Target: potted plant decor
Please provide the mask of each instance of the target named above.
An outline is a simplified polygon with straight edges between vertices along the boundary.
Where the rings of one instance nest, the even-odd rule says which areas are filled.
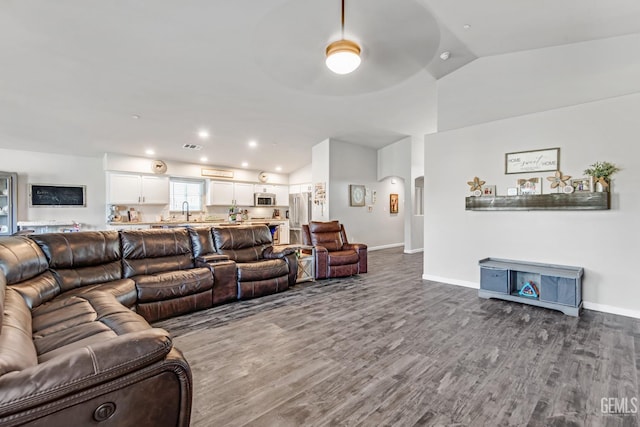
[[[614,164],[606,161],[596,162],[588,167],[583,173],[591,177],[595,185],[595,190],[600,192],[604,191],[608,191],[609,186],[610,182],[610,176],[619,171],[621,169]]]

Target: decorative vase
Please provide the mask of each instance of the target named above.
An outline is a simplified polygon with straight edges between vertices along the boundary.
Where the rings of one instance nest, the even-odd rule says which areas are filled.
[[[598,181],[595,184],[595,191],[598,192],[604,192],[604,188],[602,184]]]

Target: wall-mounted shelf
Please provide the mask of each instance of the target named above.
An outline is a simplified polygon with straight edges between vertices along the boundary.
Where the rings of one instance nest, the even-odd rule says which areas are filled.
[[[466,210],[480,210],[487,211],[510,210],[603,210],[610,209],[610,192],[576,192],[569,194],[559,193],[555,194],[533,195],[505,196],[492,196],[466,197]]]

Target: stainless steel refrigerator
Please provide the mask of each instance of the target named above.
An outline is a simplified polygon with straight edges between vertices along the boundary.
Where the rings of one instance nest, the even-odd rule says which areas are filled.
[[[7,236],[17,232],[17,173],[0,172],[0,236]]]
[[[311,219],[311,213],[312,211],[311,206],[312,202],[311,193],[305,192],[301,193],[289,194],[289,209],[290,237],[290,244],[298,244],[302,243],[302,234],[301,236],[302,228],[301,230],[302,224],[308,224]]]

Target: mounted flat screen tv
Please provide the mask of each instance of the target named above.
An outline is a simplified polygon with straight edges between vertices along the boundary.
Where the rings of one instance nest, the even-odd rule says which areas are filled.
[[[57,185],[29,184],[29,207],[86,207],[86,186]]]

